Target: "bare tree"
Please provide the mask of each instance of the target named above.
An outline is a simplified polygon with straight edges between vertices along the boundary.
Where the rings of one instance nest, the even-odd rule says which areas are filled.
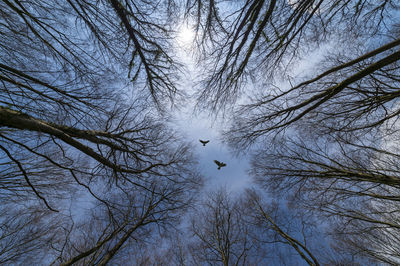
[[[398,20],[395,16],[399,4],[392,1],[375,2],[369,1],[244,1],[226,11],[225,19],[215,16],[214,27],[204,27],[211,32],[221,26],[227,34],[207,40],[210,48],[206,58],[208,76],[205,80],[205,89],[200,92],[200,101],[214,110],[218,110],[234,100],[242,86],[258,86],[243,105],[235,109],[233,125],[225,134],[227,142],[239,152],[255,147],[252,168],[252,173],[264,188],[284,197],[291,195],[293,201],[310,211],[322,213],[328,223],[334,224],[332,233],[354,250],[353,254],[369,257],[374,261],[393,263],[397,260],[398,251],[385,244],[380,235],[396,243],[397,228],[398,174],[398,150],[388,148],[398,146],[398,120],[399,54]],[[310,50],[319,48],[321,43],[326,41],[336,45],[320,61],[312,73],[302,77],[288,77],[286,70],[295,66],[304,55],[310,54]],[[365,239],[375,239],[377,245],[369,248],[361,238],[361,234]],[[345,238],[339,229],[345,225],[346,231],[351,237]],[[349,29],[350,35],[341,33]],[[276,74],[281,70],[285,75]],[[287,79],[280,82],[278,77]]]
[[[126,257],[126,262],[137,265],[145,265],[143,266],[152,265],[177,265],[181,266],[190,265],[194,262],[191,259],[191,258],[188,246],[190,240],[186,237],[187,232],[183,230],[179,229],[178,230],[174,230],[165,235],[165,234],[161,237],[155,238],[132,250],[131,254]],[[140,250],[140,252],[135,252],[136,250]]]
[[[114,191],[109,191],[111,194],[105,202],[99,202],[99,206],[93,209],[90,224],[86,220],[81,226],[76,225],[70,237],[65,239],[65,243],[61,242],[56,246],[64,248],[55,248],[59,254],[54,263],[65,265],[72,265],[76,263],[84,265],[105,265],[112,261],[118,261],[125,256],[129,257],[129,252],[125,254],[124,250],[134,249],[138,246],[136,243],[145,243],[147,239],[151,239],[155,234],[155,232],[170,231],[179,223],[179,217],[189,205],[195,194],[193,194],[194,190],[189,186],[185,184],[177,182],[175,184],[159,182],[153,178],[152,185],[147,192],[132,186],[127,185],[118,189],[114,187]],[[82,239],[82,235],[87,236]]]
[[[129,1],[122,4],[117,1],[72,1],[24,1],[3,1],[0,5],[2,39],[0,45],[1,60],[0,65],[1,92],[0,96],[1,156],[7,169],[7,180],[14,180],[6,187],[17,191],[15,186],[28,187],[49,209],[56,210],[45,197],[38,180],[46,168],[58,177],[67,177],[80,183],[75,176],[105,176],[111,182],[147,172],[153,174],[174,162],[174,156],[162,159],[156,147],[167,143],[169,134],[161,123],[155,121],[150,109],[146,94],[151,96],[154,102],[161,107],[159,100],[171,97],[176,91],[175,84],[178,65],[171,56],[173,30],[171,17],[176,7],[172,1],[151,4],[147,2],[134,3]],[[128,82],[134,85],[136,92],[129,96]],[[160,7],[167,7],[166,14],[162,13]],[[146,87],[149,93],[145,93],[140,87]]]
[[[164,154],[158,157],[174,157],[174,162],[156,171],[147,171],[141,174],[135,174],[125,173],[124,178],[111,182],[101,176],[101,171],[89,178],[83,173],[71,170],[71,174],[75,179],[77,184],[65,187],[61,186],[56,189],[50,184],[46,186],[39,184],[39,188],[46,192],[47,186],[59,193],[58,198],[59,213],[44,211],[42,207],[29,206],[36,200],[26,196],[22,197],[20,192],[16,195],[7,195],[10,202],[4,208],[1,222],[2,226],[2,244],[7,244],[0,257],[3,261],[20,262],[29,256],[43,259],[40,263],[46,263],[50,262],[66,264],[81,263],[86,264],[104,264],[113,259],[124,255],[124,249],[135,246],[136,242],[142,242],[159,232],[173,230],[179,223],[179,218],[196,196],[196,192],[201,184],[201,177],[196,174],[196,164],[183,146],[179,146],[179,154],[165,147],[161,150]],[[74,216],[65,202],[69,197],[74,210]],[[19,211],[18,215],[7,211],[8,207]],[[73,193],[72,189],[80,190],[81,196],[77,193]],[[84,211],[87,207],[92,211],[88,213]],[[46,249],[46,255],[39,256]],[[52,171],[45,171],[48,176]],[[11,238],[12,244],[6,242]],[[1,201],[6,202],[5,196]]]
[[[399,38],[363,55],[358,58],[333,67],[311,79],[302,82],[295,86],[283,91],[279,88],[271,88],[270,92],[263,95],[250,104],[245,106],[238,110],[238,114],[243,114],[234,124],[231,135],[232,141],[245,146],[249,145],[259,137],[284,130],[290,127],[305,127],[314,128],[315,132],[321,134],[328,134],[334,132],[364,134],[375,131],[386,121],[396,117],[398,113],[397,98],[398,75],[400,54],[396,49],[400,43]]]
[[[222,265],[251,265],[257,263],[257,256],[262,257],[262,254],[255,255],[256,243],[252,241],[250,224],[245,223],[243,216],[246,215],[244,207],[242,206],[223,190],[220,190],[210,195],[191,216],[191,223],[189,231],[193,236],[193,241],[190,247],[191,251],[191,255],[195,264]]]
[[[396,250],[398,230],[398,216],[399,184],[397,159],[398,153],[385,147],[379,142],[373,145],[366,138],[364,144],[349,142],[339,138],[334,142],[329,142],[318,139],[312,141],[301,139],[291,139],[285,138],[267,152],[262,151],[253,159],[253,174],[262,186],[276,195],[284,196],[288,195],[295,204],[316,213],[321,213],[326,222],[331,225],[330,232],[341,244],[336,245],[342,249],[347,249],[347,253],[359,257],[370,257],[373,261],[394,262],[399,258]],[[374,245],[367,244],[364,239],[374,239]]]
[[[207,78],[205,78],[200,95],[200,105],[206,104],[216,110],[233,101],[243,85],[251,81],[250,77],[258,78],[267,77],[273,79],[282,72],[306,52],[316,48],[321,42],[326,41],[329,37],[344,40],[349,37],[369,38],[385,34],[392,23],[390,19],[395,17],[395,11],[398,6],[394,1],[385,1],[381,3],[366,0],[362,1],[325,1],[321,0],[275,1],[254,0],[250,1],[239,1],[229,6],[229,1],[188,1],[188,10],[196,16],[195,25],[196,29],[201,29],[200,44],[207,47],[202,50],[206,52],[205,57]],[[342,34],[350,31],[349,35]]]
[[[269,206],[261,201],[261,197],[253,190],[247,191],[248,205],[253,207],[253,213],[252,218],[254,224],[262,228],[264,227],[264,232],[267,231],[272,232],[272,236],[270,236],[266,239],[264,234],[262,237],[258,236],[258,241],[273,243],[272,241],[281,242],[292,247],[297,252],[300,257],[310,265],[320,265],[316,258],[307,246],[307,240],[313,237],[306,235],[306,231],[308,228],[307,221],[302,220],[301,223],[302,227],[301,236],[305,243],[303,243],[292,236],[276,222],[272,215],[276,217],[279,208],[279,204],[269,204]],[[289,227],[288,229],[294,230],[289,226],[290,222],[286,222],[285,227]],[[282,216],[287,220],[290,220],[290,215],[286,215]],[[322,251],[325,248],[321,247]]]
[[[23,205],[19,205],[15,202],[7,202],[2,199],[0,227],[0,263],[6,265],[10,265],[17,262],[21,264],[38,264],[43,263],[42,259],[47,256],[48,252],[51,248],[51,243],[62,239],[63,232],[63,228],[68,225],[69,220],[63,220],[64,217],[55,217],[52,212],[39,206],[31,205],[27,203]]]
[[[262,199],[260,195],[253,190],[249,190],[237,197],[224,190],[218,190],[207,197],[194,212],[190,214],[191,220],[189,231],[193,237],[188,239],[190,256],[194,264],[223,265],[246,265],[273,264],[293,264],[303,260],[310,265],[320,265],[313,250],[310,246],[314,245],[314,241],[317,237],[313,235],[318,229],[306,214],[287,209],[283,205],[275,203],[269,200]],[[321,262],[328,261],[326,257],[330,249],[323,244],[329,245],[329,241],[321,241],[316,244],[319,248],[317,254],[321,256]],[[321,230],[318,234],[325,234]]]
[[[176,85],[179,66],[172,54],[176,4],[172,1],[151,2],[147,1],[7,1],[0,2],[0,29],[2,36],[0,44],[0,155],[2,176],[0,180],[0,200],[14,211],[8,211],[2,208],[0,261],[6,263],[24,263],[35,257],[30,263],[62,263],[105,264],[123,254],[124,249],[134,246],[134,239],[141,241],[178,223],[179,213],[184,211],[201,185],[201,177],[196,174],[196,166],[188,145],[182,142],[180,136],[168,128],[157,113],[177,92]],[[81,202],[93,207],[93,213],[84,213]]]

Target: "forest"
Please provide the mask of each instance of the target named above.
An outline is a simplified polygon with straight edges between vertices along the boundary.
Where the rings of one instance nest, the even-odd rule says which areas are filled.
[[[400,265],[400,2],[395,0],[20,0],[0,0],[0,265],[339,265]],[[232,155],[250,161],[245,174],[252,182],[235,191],[225,186],[207,186],[216,176],[207,176],[201,168],[213,167],[219,175],[234,165],[228,161],[210,157],[210,167],[199,163],[198,149],[208,149],[216,140],[194,140],[171,122],[171,116],[188,107],[193,117],[204,113],[217,128],[220,139]],[[182,55],[183,51],[191,58],[195,74],[188,75],[189,63]],[[183,45],[178,43],[182,34],[190,35]]]

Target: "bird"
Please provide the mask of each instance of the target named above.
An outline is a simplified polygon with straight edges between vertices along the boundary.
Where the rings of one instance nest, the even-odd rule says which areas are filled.
[[[200,140],[199,138],[199,141],[204,145],[202,146],[206,146],[206,144],[210,141],[208,140]]]
[[[221,162],[217,161],[219,160],[214,160],[215,164],[217,164],[218,168],[219,171],[221,168],[221,167],[225,167],[227,165],[225,163]]]

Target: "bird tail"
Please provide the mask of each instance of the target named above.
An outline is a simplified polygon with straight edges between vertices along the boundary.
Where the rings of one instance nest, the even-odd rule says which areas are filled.
[[[219,170],[222,168],[219,166],[218,169]]]

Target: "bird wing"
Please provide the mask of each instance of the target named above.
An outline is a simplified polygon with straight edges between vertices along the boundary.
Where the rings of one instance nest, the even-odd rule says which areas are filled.
[[[216,160],[213,161],[219,166],[221,165],[221,162],[220,162]]]

